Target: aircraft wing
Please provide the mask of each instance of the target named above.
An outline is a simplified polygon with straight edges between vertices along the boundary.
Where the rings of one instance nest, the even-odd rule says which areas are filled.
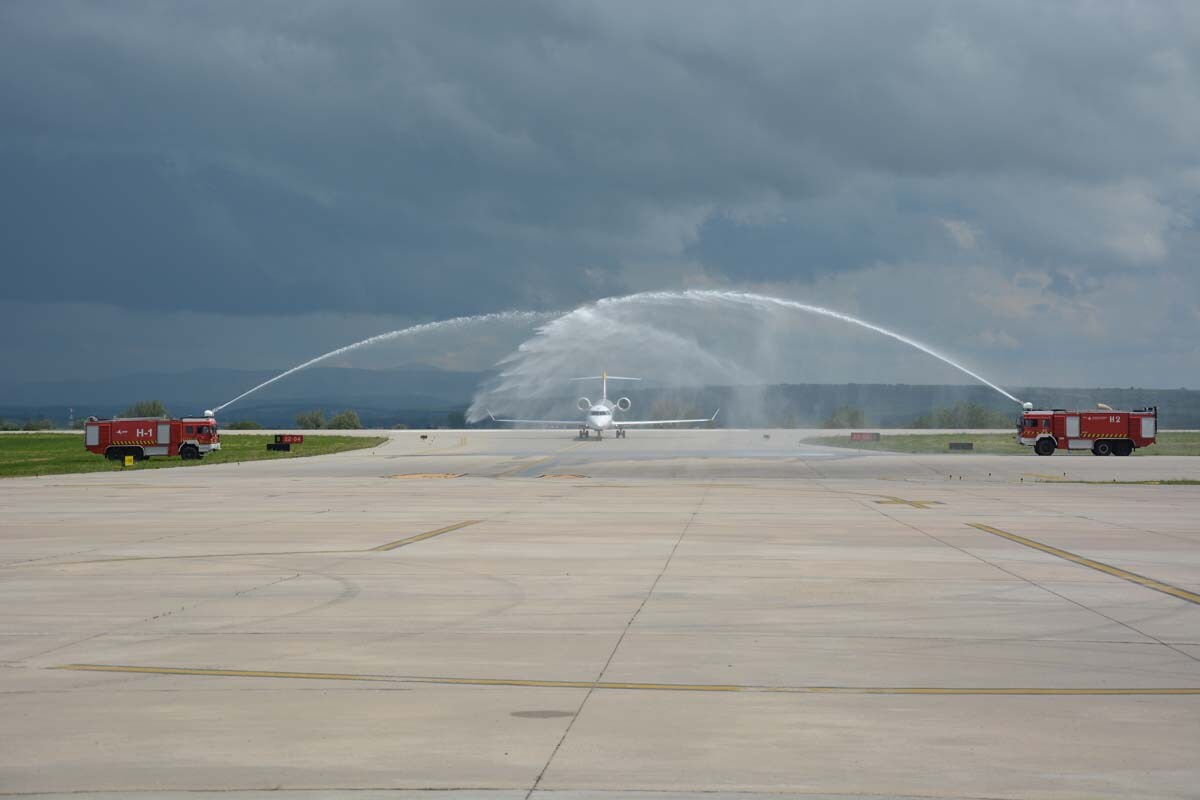
[[[493,422],[502,423],[541,425],[559,425],[575,427],[583,427],[583,421],[579,419],[569,421],[563,420],[551,420],[503,419],[496,418],[489,410],[489,416]]]
[[[715,421],[716,418],[719,413],[719,408],[712,417],[701,419],[650,420],[638,421],[613,420],[613,426],[619,428],[633,426],[642,426],[666,424],[695,424]]]

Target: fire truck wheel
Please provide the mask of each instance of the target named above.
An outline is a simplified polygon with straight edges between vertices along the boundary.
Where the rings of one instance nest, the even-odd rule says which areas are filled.
[[[1045,438],[1038,441],[1035,445],[1034,449],[1038,456],[1049,456],[1053,454],[1056,448],[1055,442],[1049,438]]]
[[[1093,454],[1097,456],[1107,456],[1112,454],[1113,450],[1112,443],[1108,441],[1101,440],[1096,442],[1093,446]]]
[[[1132,441],[1127,440],[1123,440],[1114,443],[1113,451],[1116,456],[1127,456],[1131,455],[1134,449]]]
[[[199,458],[199,451],[194,445],[184,445],[180,450],[180,456],[182,460],[193,460]]]

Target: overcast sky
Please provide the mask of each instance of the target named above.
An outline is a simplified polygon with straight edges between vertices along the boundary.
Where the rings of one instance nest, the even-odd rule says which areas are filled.
[[[412,323],[503,309],[567,309],[599,298],[654,289],[739,288],[827,305],[928,341],[1005,384],[1200,386],[1200,3],[700,2],[135,2],[74,3],[13,0],[0,5],[0,291],[1,374],[14,381],[212,366],[280,369],[364,336]],[[472,347],[460,341],[423,360],[472,369],[495,361],[511,343]],[[843,379],[898,379],[868,367]]]

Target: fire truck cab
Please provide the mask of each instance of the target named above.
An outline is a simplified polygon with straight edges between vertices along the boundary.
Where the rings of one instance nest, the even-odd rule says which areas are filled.
[[[1104,408],[1094,411],[1034,410],[1031,403],[1025,403],[1023,414],[1017,420],[1017,440],[1020,444],[1033,447],[1039,456],[1051,456],[1056,449],[1077,450],[1090,450],[1096,456],[1129,456],[1135,449],[1155,444],[1157,432],[1157,407],[1123,411]]]
[[[152,456],[177,456],[185,460],[199,459],[209,452],[220,450],[219,425],[210,411],[205,416],[176,419],[151,417],[147,418],[119,418],[108,420],[88,419],[85,428],[85,446],[88,451],[103,455],[110,460],[120,460],[129,455],[138,460],[144,460]]]

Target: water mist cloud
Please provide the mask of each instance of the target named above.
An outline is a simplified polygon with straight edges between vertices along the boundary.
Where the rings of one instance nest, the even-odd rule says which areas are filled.
[[[826,308],[777,297],[741,292],[696,290],[679,292],[650,292],[603,300],[579,308],[539,328],[536,334],[500,363],[501,375],[477,393],[468,412],[469,421],[481,421],[493,410],[520,411],[523,415],[544,414],[564,397],[566,379],[606,370],[648,378],[660,385],[672,387],[733,386],[762,386],[786,372],[792,349],[787,337],[802,335],[793,325],[796,316],[816,316],[880,335],[915,349],[990,387],[1014,402],[1021,402],[998,385],[929,346],[887,328]]]

